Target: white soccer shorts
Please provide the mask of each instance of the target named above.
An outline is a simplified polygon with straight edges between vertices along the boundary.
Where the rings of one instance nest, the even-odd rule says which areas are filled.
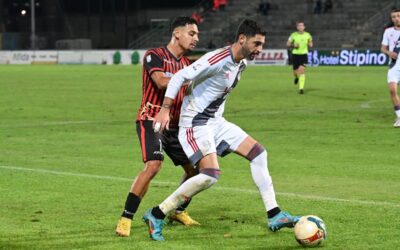
[[[387,78],[387,82],[389,83],[394,82],[398,84],[399,84],[400,80],[400,69],[397,69],[394,67],[388,70]]]
[[[192,164],[196,164],[202,157],[215,152],[220,156],[224,156],[229,153],[235,151],[239,146],[248,136],[248,134],[236,125],[227,121],[223,118],[220,118],[217,122],[201,126],[189,127],[180,127],[179,132],[179,140],[187,156]]]

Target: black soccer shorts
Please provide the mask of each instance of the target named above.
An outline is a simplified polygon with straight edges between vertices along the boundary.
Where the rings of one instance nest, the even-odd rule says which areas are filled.
[[[173,162],[175,166],[183,166],[190,163],[190,162],[185,153],[180,143],[178,138],[179,128],[170,128],[169,130],[165,130],[163,133],[162,138],[163,148],[165,152]]]
[[[164,151],[173,162],[175,166],[181,165],[182,166],[190,162],[184,152],[178,139],[178,128],[172,128],[169,130],[165,130],[163,134],[155,133],[153,127],[152,128],[153,121],[147,120],[142,121],[136,121],[136,128],[140,143],[142,152],[142,156],[143,162],[154,160],[164,161]]]
[[[308,55],[306,54],[296,55],[298,54],[293,54],[292,57],[293,70],[296,70],[301,66],[305,67],[308,62]]]

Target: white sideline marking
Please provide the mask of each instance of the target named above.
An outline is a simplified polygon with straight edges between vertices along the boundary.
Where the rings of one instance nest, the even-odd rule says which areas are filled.
[[[400,207],[400,204],[390,202],[380,201],[358,200],[350,199],[334,198],[336,197],[319,196],[303,194],[281,192],[277,192],[277,194],[282,196],[299,198],[303,199],[314,200],[349,203],[351,204],[362,205]],[[133,179],[121,177],[108,176],[88,174],[67,172],[50,170],[42,169],[37,169],[20,167],[12,166],[6,166],[0,165],[0,169],[3,169],[17,171],[27,171],[46,174],[51,174],[63,176],[68,176],[83,177],[95,179],[114,180],[132,182]],[[219,190],[234,192],[240,192],[247,193],[258,194],[258,191],[254,189],[238,188],[216,186],[214,189]],[[168,185],[178,185],[178,183],[173,182],[155,181],[151,182],[155,184]]]

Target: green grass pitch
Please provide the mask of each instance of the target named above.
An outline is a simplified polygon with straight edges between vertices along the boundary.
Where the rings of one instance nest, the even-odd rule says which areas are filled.
[[[135,128],[135,118],[141,97],[141,66],[28,66],[2,65],[0,71],[0,248],[49,249],[61,248],[128,249],[300,249],[290,228],[274,233],[267,231],[265,210],[251,178],[247,161],[233,155],[220,159],[222,174],[220,181],[212,188],[195,197],[189,209],[192,216],[201,222],[203,226],[188,228],[175,224],[166,226],[164,233],[167,241],[162,243],[150,241],[141,217],[146,209],[157,204],[175,189],[183,171],[173,166],[169,158],[153,182],[134,219],[131,238],[115,237],[114,230],[132,180],[143,166]],[[289,67],[254,67],[248,68],[227,102],[225,118],[239,125],[268,149],[270,170],[280,206],[294,214],[314,214],[324,219],[329,235],[322,249],[400,249],[400,153],[399,148],[400,130],[393,129],[394,113],[386,87],[386,67],[307,67],[306,95],[298,95]]]

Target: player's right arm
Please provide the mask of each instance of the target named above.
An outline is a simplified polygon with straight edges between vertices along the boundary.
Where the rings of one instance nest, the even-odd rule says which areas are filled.
[[[165,128],[169,130],[170,112],[171,107],[173,104],[174,100],[183,84],[196,78],[205,78],[218,68],[218,64],[211,65],[208,60],[210,56],[208,53],[189,66],[184,68],[180,70],[173,76],[169,82],[165,95],[162,106],[159,112],[155,117],[153,123],[154,130],[157,132],[160,131],[162,132]]]
[[[383,45],[383,43],[381,47],[381,52],[389,56],[391,59],[396,60],[398,55],[396,55],[398,54],[394,52],[389,50],[389,47],[387,45]]]
[[[299,44],[295,42],[295,40],[293,36],[293,32],[288,39],[287,43],[287,47],[292,48],[298,48],[299,46]]]
[[[286,44],[288,48],[293,48],[294,44],[293,43],[293,38],[291,34],[288,39]]]
[[[397,58],[397,53],[389,50],[389,38],[388,29],[386,29],[384,33],[383,38],[381,44],[381,52],[389,56],[391,59],[396,60]]]
[[[389,46],[385,45],[382,44],[381,48],[381,52],[384,54],[385,54],[394,60],[398,59],[397,58],[397,53],[389,50]]]
[[[156,71],[151,74],[151,77],[153,81],[157,86],[160,89],[166,89],[171,78],[166,76],[164,72],[158,71]]]

